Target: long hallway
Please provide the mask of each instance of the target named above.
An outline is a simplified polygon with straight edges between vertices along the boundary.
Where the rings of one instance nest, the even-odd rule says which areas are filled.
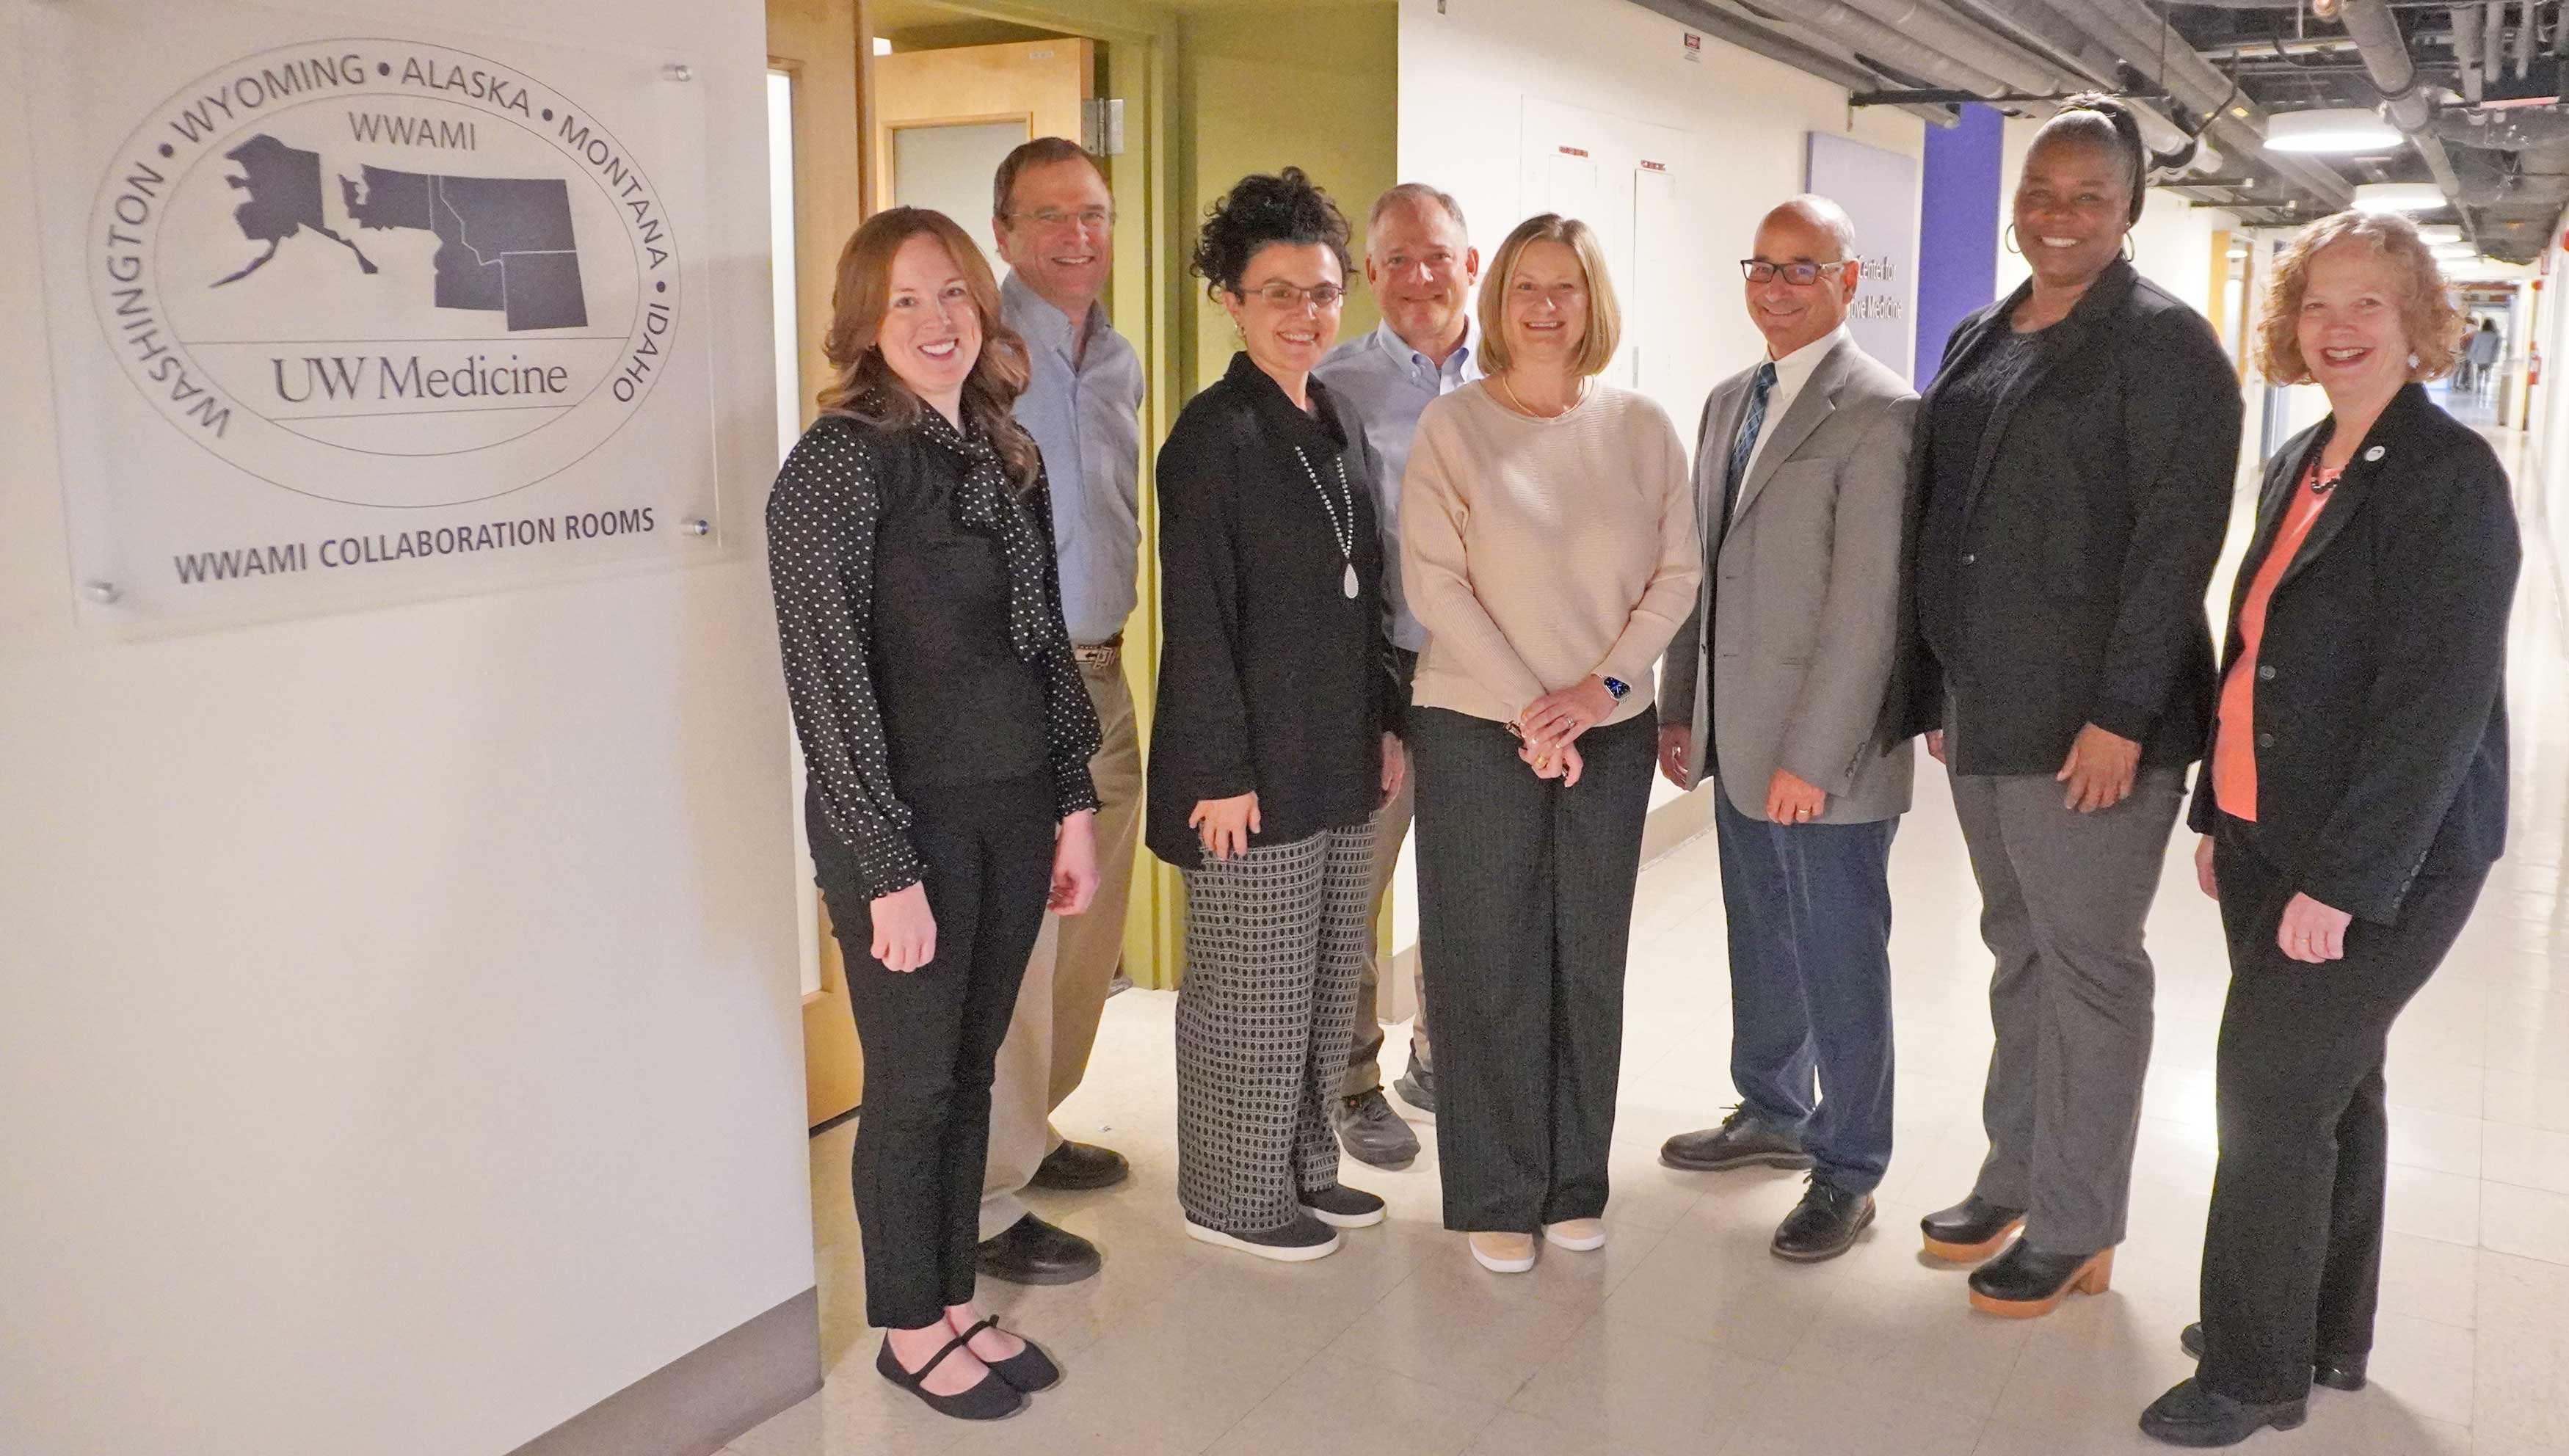
[[[1977,1104],[1991,1039],[1976,895],[1943,779],[1925,772],[1895,855],[1899,1141],[1876,1226],[1843,1260],[1789,1267],[1765,1253],[1770,1231],[1801,1193],[1798,1174],[1676,1174],[1654,1159],[1664,1136],[1715,1122],[1730,1101],[1722,913],[1710,839],[1688,844],[1645,873],[1637,914],[1609,1246],[1595,1255],[1548,1250],[1530,1276],[1488,1275],[1439,1228],[1434,1147],[1398,1174],[1348,1164],[1348,1182],[1386,1197],[1392,1217],[1316,1265],[1276,1267],[1186,1241],[1176,1212],[1171,993],[1127,992],[1111,1002],[1088,1084],[1061,1113],[1064,1132],[1130,1153],[1136,1176],[1111,1194],[1034,1196],[1040,1213],[1105,1249],[1099,1277],[1049,1290],[983,1282],[983,1297],[1063,1358],[1069,1380],[1017,1419],[977,1430],[938,1418],[874,1374],[847,1182],[849,1126],[812,1140],[828,1388],[730,1446],[735,1456],[957,1452],[1386,1456],[1665,1453],[1669,1456],[2049,1456],[2158,1451],[2134,1426],[2142,1406],[2189,1370],[2175,1335],[2194,1315],[2198,1255],[2214,1160],[2212,1054],[2227,972],[2215,910],[2194,887],[2187,833],[2171,842],[2149,934],[2160,987],[2129,1238],[2109,1291],[2030,1322],[1991,1319],[1966,1308],[1962,1274],[1919,1255],[1915,1219],[1967,1191],[1984,1149]],[[2527,547],[2509,677],[2515,771],[2511,844],[2454,955],[2402,1018],[2393,1039],[2390,1228],[2372,1389],[2315,1392],[2309,1425],[2246,1449],[2334,1456],[2521,1456],[2569,1450],[2569,599],[2537,496],[2518,488]]]

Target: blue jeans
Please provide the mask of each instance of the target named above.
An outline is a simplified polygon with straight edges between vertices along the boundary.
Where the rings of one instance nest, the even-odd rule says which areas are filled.
[[[1782,826],[1741,814],[1716,785],[1716,831],[1728,932],[1733,1018],[1731,1078],[1748,1112],[1776,1129],[1799,1132],[1820,1180],[1847,1193],[1868,1193],[1881,1182],[1891,1154],[1894,1069],[1889,955],[1891,903],[1886,871],[1898,818],[1861,824]]]

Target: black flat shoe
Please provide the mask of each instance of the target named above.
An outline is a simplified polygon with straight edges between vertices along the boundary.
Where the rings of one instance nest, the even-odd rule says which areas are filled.
[[[875,1364],[884,1378],[911,1392],[936,1412],[957,1419],[976,1421],[1000,1420],[1016,1414],[1027,1404],[1022,1394],[994,1372],[987,1374],[978,1384],[953,1395],[938,1394],[924,1389],[924,1380],[943,1359],[967,1344],[966,1336],[950,1340],[917,1372],[906,1371],[893,1351],[887,1334]]]
[[[1305,1191],[1298,1195],[1298,1204],[1312,1217],[1331,1228],[1348,1229],[1376,1226],[1384,1221],[1386,1204],[1380,1197],[1339,1184],[1324,1189]]]
[[[1925,1250],[1930,1256],[1956,1263],[1976,1263],[1998,1254],[2024,1220],[2024,1211],[1992,1204],[1974,1193],[1959,1204],[1924,1217],[1920,1222]]]
[[[1876,1217],[1876,1205],[1871,1195],[1846,1193],[1814,1178],[1796,1208],[1779,1224],[1770,1244],[1770,1252],[1778,1258],[1799,1263],[1818,1263],[1845,1253]]]
[[[1814,1166],[1814,1159],[1803,1147],[1798,1135],[1774,1129],[1741,1105],[1733,1107],[1719,1127],[1672,1136],[1663,1143],[1659,1157],[1662,1165],[1686,1171],[1725,1171],[1752,1165],[1787,1170],[1807,1170]]]
[[[1103,1147],[1065,1140],[1044,1157],[1031,1178],[1032,1186],[1052,1191],[1084,1191],[1105,1188],[1121,1183],[1129,1176],[1129,1162],[1122,1154]]]
[[[2191,1378],[2178,1383],[2146,1409],[2138,1420],[2142,1431],[2162,1443],[2189,1448],[2227,1447],[2242,1442],[2261,1429],[2291,1430],[2302,1425],[2307,1417],[2307,1399],[2270,1403],[2245,1403],[2216,1392]]]
[[[2368,1357],[2359,1356],[2351,1360],[2321,1360],[2313,1366],[2314,1383],[2342,1391],[2353,1392],[2364,1390],[2368,1383]],[[2180,1346],[2190,1358],[2201,1361],[2204,1350],[2204,1336],[2201,1322],[2186,1325],[2180,1335]]]
[[[1016,1335],[1024,1347],[1019,1353],[1004,1360],[982,1360],[986,1367],[1021,1394],[1036,1393],[1060,1384],[1062,1371],[1035,1342],[1022,1335]],[[967,1342],[983,1330],[997,1330],[999,1322],[996,1316],[986,1316],[967,1329],[961,1337]]]
[[[2011,1318],[2034,1318],[2052,1311],[2072,1291],[2101,1294],[2108,1288],[2113,1259],[2111,1248],[2089,1254],[2060,1255],[2037,1252],[2019,1239],[2005,1254],[1973,1271],[1968,1281],[1972,1306],[1988,1313]]]
[[[1023,1285],[1055,1285],[1076,1282],[1097,1274],[1103,1262],[1095,1244],[1028,1214],[1000,1235],[976,1246],[976,1270],[982,1275]]]

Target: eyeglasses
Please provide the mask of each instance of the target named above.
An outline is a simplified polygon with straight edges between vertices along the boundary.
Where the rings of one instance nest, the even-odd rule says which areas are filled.
[[[1282,310],[1298,307],[1306,297],[1311,305],[1322,310],[1334,309],[1342,303],[1347,291],[1338,285],[1324,283],[1305,288],[1278,279],[1236,295],[1244,298],[1253,293],[1271,307]]]
[[[1796,286],[1809,286],[1829,270],[1845,267],[1854,259],[1826,262],[1805,262],[1775,263],[1760,259],[1741,259],[1740,263],[1745,277],[1751,283],[1770,282],[1780,274],[1787,282]]]
[[[1069,211],[1054,207],[1047,207],[1011,214],[1009,221],[1028,222],[1049,230],[1058,230],[1074,224],[1083,229],[1101,229],[1112,224],[1116,215],[1112,209],[1092,206]]]

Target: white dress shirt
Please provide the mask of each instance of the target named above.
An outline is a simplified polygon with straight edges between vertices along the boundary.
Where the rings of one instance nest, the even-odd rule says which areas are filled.
[[[1842,323],[1829,333],[1781,358],[1772,360],[1776,373],[1776,382],[1770,391],[1759,435],[1742,476],[1743,483],[1753,471],[1777,425],[1788,411],[1821,362],[1839,342],[1850,337],[1847,327]]]

